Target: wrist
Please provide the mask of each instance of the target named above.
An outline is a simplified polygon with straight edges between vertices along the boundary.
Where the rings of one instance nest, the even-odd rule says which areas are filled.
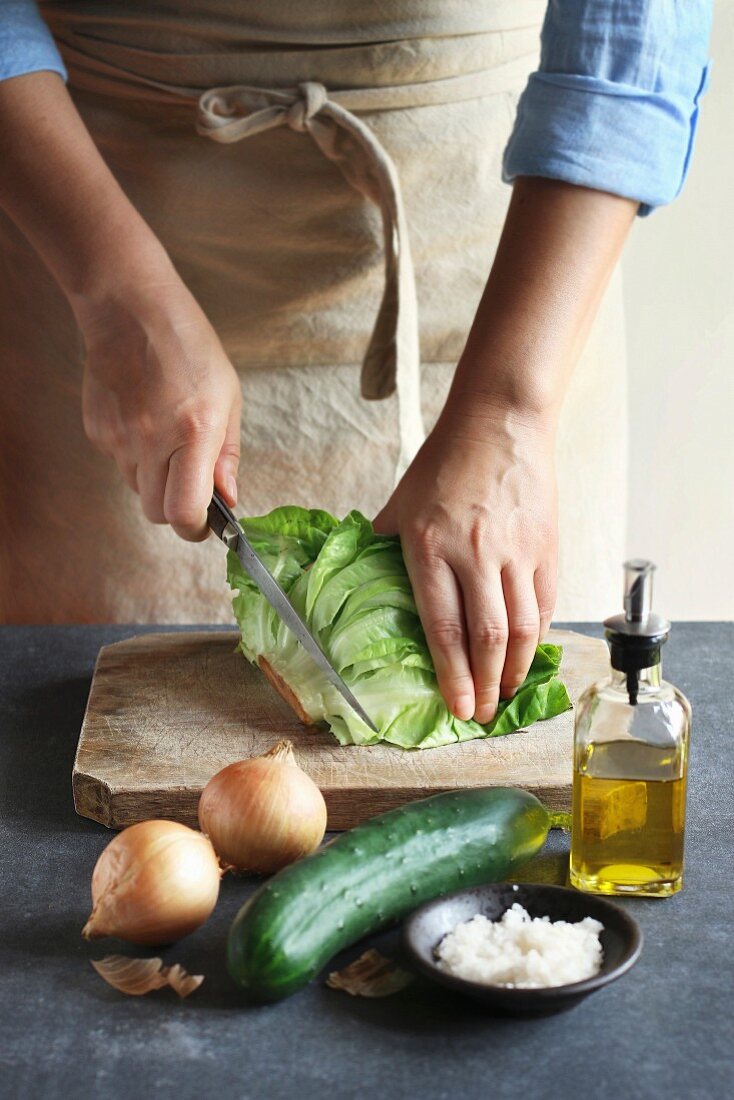
[[[98,246],[77,267],[74,279],[65,285],[64,289],[78,323],[84,333],[110,321],[117,315],[144,318],[154,305],[157,313],[168,296],[171,287],[180,286],[180,280],[164,248],[146,224],[128,226],[129,232],[115,232],[114,239],[105,244],[103,234]]]
[[[124,291],[133,291],[142,282],[159,277],[161,272],[171,270],[171,265],[165,250],[149,227],[131,206],[130,211],[110,212],[96,219],[92,239],[74,250],[62,280],[62,286],[73,307],[77,303],[94,305],[115,296]]]
[[[520,435],[532,435],[548,440],[554,445],[561,400],[541,400],[537,393],[528,395],[509,392],[506,388],[484,384],[472,385],[462,379],[458,372],[452,387],[441,417],[447,427],[454,432],[466,432],[479,439],[485,433],[495,438],[498,434],[513,437]]]

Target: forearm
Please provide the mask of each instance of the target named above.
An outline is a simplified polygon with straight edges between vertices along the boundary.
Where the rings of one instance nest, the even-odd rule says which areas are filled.
[[[134,283],[149,260],[151,272],[166,264],[165,252],[119,186],[96,147],[58,74],[40,71],[0,82],[0,204],[37,250],[73,304],[83,309],[85,301],[111,292],[111,284]]]
[[[466,346],[457,369],[447,408],[471,416],[496,418],[505,414],[554,427],[573,369],[638,208],[633,200],[545,178],[522,178],[516,182],[499,247]]]

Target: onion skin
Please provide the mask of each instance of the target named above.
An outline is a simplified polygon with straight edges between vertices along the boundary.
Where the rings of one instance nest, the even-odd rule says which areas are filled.
[[[217,901],[221,873],[215,852],[209,840],[200,833],[181,824],[164,820],[152,820],[130,826],[115,837],[100,855],[92,876],[93,911],[82,932],[86,939],[114,936],[139,945],[159,945],[171,943],[192,932],[208,918]]]
[[[323,796],[315,783],[297,764],[290,741],[281,741],[264,755],[230,764],[215,775],[206,786],[200,799],[198,812],[200,828],[210,838],[222,864],[237,871],[270,874],[315,851],[323,839],[327,822],[327,811]]]

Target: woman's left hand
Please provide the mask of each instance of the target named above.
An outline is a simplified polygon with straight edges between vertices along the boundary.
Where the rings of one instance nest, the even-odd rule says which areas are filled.
[[[463,410],[448,406],[375,522],[377,532],[399,534],[418,609],[437,673],[439,686],[450,710],[459,718],[488,722],[494,717],[499,699],[512,697],[525,678],[537,645],[549,628],[555,602],[557,551],[557,510],[554,462],[554,428],[550,422],[512,410],[485,407],[479,399]]]

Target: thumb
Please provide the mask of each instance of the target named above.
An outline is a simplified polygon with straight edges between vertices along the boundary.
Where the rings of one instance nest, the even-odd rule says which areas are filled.
[[[229,507],[234,507],[238,497],[237,479],[240,456],[240,414],[241,406],[239,400],[233,404],[228,421],[224,440],[214,468],[214,482],[216,487],[225,498]]]

